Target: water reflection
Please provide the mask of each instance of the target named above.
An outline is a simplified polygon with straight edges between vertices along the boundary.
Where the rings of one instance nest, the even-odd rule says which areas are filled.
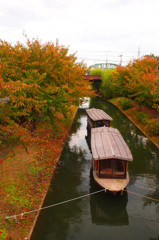
[[[110,194],[103,192],[99,194],[91,195],[90,198],[90,206],[92,219],[92,223],[94,223],[100,225],[111,225],[120,226],[127,225],[129,224],[127,211],[126,208],[127,203],[128,199],[126,190],[125,192],[124,190],[123,194],[119,193],[115,196],[113,196]],[[91,167],[90,176],[90,193],[98,191],[99,189],[95,183],[93,176],[92,169]],[[88,146],[91,152],[91,136],[89,131],[87,129],[87,134],[85,137]]]
[[[141,191],[151,197],[155,196],[159,198],[158,190],[157,192],[158,186],[156,180],[159,179],[159,150],[132,122],[127,119],[127,117],[114,106],[110,103],[105,104],[105,101],[98,98],[91,99],[90,107],[94,106],[95,107],[100,108],[107,112],[113,119],[112,124],[111,122],[112,127],[118,128],[125,140],[127,144],[128,144],[133,155],[134,161],[131,163],[129,165],[130,182],[129,184],[130,186],[135,184],[139,188],[146,182],[145,187],[145,191]],[[152,187],[152,182],[148,181],[151,177],[153,180],[153,188],[157,187],[157,189],[154,189],[154,192],[150,193],[150,192],[146,190]],[[142,183],[138,181],[138,177],[142,177]]]
[[[39,217],[33,234],[31,240],[79,240],[83,239],[87,240],[108,239],[127,239],[132,240],[137,239],[142,240],[158,240],[159,212],[159,203],[130,193],[130,191],[154,198],[159,200],[159,151],[133,123],[115,107],[111,103],[103,101],[99,98],[95,98],[90,100],[90,108],[94,107],[103,109],[113,118],[112,127],[118,128],[130,148],[134,158],[133,162],[129,164],[129,168],[130,182],[124,195],[113,197],[102,193],[85,198],[53,208],[42,210]],[[44,203],[44,207],[49,205],[99,190],[95,184],[91,173],[92,161],[92,157],[90,147],[90,140],[87,135],[86,124],[87,126],[87,117],[84,109],[79,109],[72,126],[63,151],[60,158],[60,165],[52,181]]]
[[[126,208],[128,200],[127,193],[128,192],[124,191],[122,196],[120,192],[115,196],[103,192],[99,194],[91,195],[90,198],[90,206],[91,210],[92,222],[98,225],[102,225],[119,226],[127,225],[129,224],[127,211]],[[90,193],[98,191],[98,189],[96,185],[95,184],[92,173],[92,169],[90,172]]]
[[[79,109],[84,109],[89,108],[90,98],[89,97],[85,97],[83,100],[81,99],[79,107]]]
[[[82,189],[88,188],[87,183],[85,180],[85,175],[87,175],[87,169],[84,169],[83,165],[86,160],[85,154],[85,150],[83,150],[74,146],[71,149],[69,146],[69,142],[67,142],[64,150],[61,157],[61,164],[56,174],[51,183],[50,188],[51,188],[48,192],[47,196],[45,200],[44,206],[48,206],[58,202],[61,202],[82,195]],[[31,239],[49,239],[47,240],[56,239],[66,239],[67,237],[70,225],[74,223],[80,222],[82,212],[83,208],[82,200],[72,201],[74,202],[64,204],[54,208],[51,208],[41,211],[40,215],[33,234]],[[40,229],[40,232],[38,226],[45,226]]]

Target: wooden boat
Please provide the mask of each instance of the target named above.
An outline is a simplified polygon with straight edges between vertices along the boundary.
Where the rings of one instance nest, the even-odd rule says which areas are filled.
[[[92,108],[90,109],[86,109],[87,117],[87,130],[91,131],[91,128],[101,127],[106,126],[106,127],[110,127],[110,123],[113,119],[106,113],[102,110],[100,109]]]
[[[106,189],[112,193],[116,193],[124,189],[128,185],[129,181],[128,166],[128,162],[134,161],[130,150],[123,138],[118,129],[112,128],[102,127],[100,128],[92,128],[91,133],[91,146],[93,161],[93,176],[96,183],[102,188]]]

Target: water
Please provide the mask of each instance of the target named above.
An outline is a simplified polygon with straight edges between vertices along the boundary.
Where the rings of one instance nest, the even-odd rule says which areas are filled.
[[[89,107],[101,108],[109,114],[113,119],[111,126],[119,129],[130,148],[134,158],[133,162],[129,164],[129,168],[130,182],[124,195],[111,196],[103,192],[68,203],[44,210],[42,210],[39,217],[32,236],[30,240],[79,240],[83,239],[88,240],[119,239],[139,240],[159,240],[159,202],[150,200],[140,196],[130,193],[130,191],[144,195],[155,199],[159,199],[159,150],[131,121],[114,106],[110,103],[98,98],[94,98],[90,100]],[[61,164],[52,180],[47,196],[44,203],[44,207],[50,205],[99,190],[94,182],[91,169],[92,165],[92,157],[90,149],[90,141],[87,137],[86,125],[87,123],[87,118],[85,110],[80,108],[77,113],[75,118],[60,159]]]

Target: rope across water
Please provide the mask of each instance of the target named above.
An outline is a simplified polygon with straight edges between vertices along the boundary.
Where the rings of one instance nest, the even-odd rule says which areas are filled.
[[[17,217],[21,217],[22,219],[23,215],[24,215],[39,211],[53,207],[61,205],[67,203],[80,199],[96,194],[100,193],[101,192],[107,191],[107,189],[103,189],[101,190],[87,194],[77,197],[67,200],[57,203],[44,207],[37,209],[26,212],[19,214],[10,216],[6,216],[5,219],[17,219]],[[149,199],[153,201],[159,202],[159,199],[155,199],[144,195],[140,194],[127,190],[122,189],[124,190],[121,191],[127,191],[129,193],[142,197]]]

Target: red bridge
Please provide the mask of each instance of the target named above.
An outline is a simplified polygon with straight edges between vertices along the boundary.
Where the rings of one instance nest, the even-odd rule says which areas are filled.
[[[84,75],[83,78],[84,80],[88,80],[92,82],[101,82],[102,81],[101,76],[102,75]]]

